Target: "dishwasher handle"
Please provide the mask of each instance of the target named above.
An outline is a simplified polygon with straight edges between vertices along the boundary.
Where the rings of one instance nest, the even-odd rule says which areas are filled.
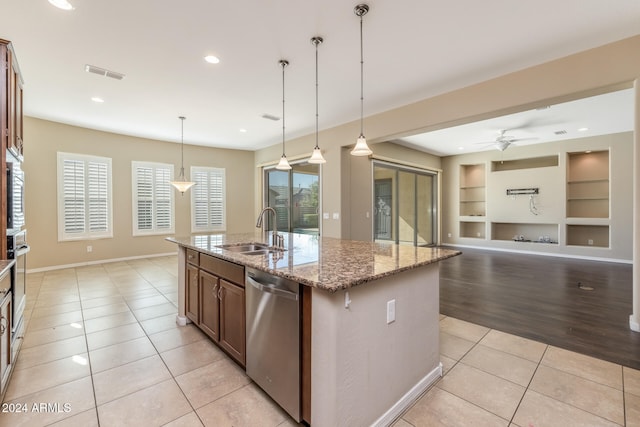
[[[249,276],[246,277],[248,283],[260,291],[293,300],[297,301],[299,298],[298,294],[287,290],[278,288],[272,284],[264,284],[257,281],[253,278]]]

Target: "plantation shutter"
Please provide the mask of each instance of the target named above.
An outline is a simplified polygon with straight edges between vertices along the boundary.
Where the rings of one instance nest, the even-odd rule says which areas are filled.
[[[174,232],[174,216],[173,193],[171,185],[173,165],[166,164],[134,161],[132,165],[133,177],[133,196],[134,216],[133,220],[134,228],[133,235],[165,234]]]
[[[191,178],[196,184],[192,189],[192,232],[201,231],[223,231],[226,229],[225,206],[226,202],[225,197],[225,169],[221,168],[195,167],[191,167]]]
[[[60,241],[112,237],[111,167],[111,159],[99,157],[67,153],[58,153],[58,237]]]

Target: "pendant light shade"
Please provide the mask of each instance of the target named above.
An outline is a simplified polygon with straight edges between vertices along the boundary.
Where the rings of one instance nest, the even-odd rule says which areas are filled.
[[[308,159],[308,163],[315,164],[321,164],[326,163],[318,144],[319,129],[318,126],[318,63],[318,45],[323,42],[323,37],[312,37],[311,42],[315,47],[315,83],[316,117],[316,141],[312,156]]]
[[[181,121],[181,166],[179,175],[177,180],[169,182],[170,184],[183,194],[191,188],[196,182],[187,181],[185,177],[184,170],[184,158],[183,154],[184,138],[184,120],[187,119],[183,116],[178,117]]]
[[[281,159],[275,169],[282,170],[290,170],[291,166],[288,161],[285,152],[285,69],[290,63],[286,60],[280,60],[279,63],[282,68],[282,150],[283,150]]]
[[[372,154],[372,150],[368,146],[364,135],[363,128],[364,113],[363,100],[364,99],[363,94],[363,71],[364,67],[363,54],[363,17],[369,10],[369,6],[366,4],[359,4],[354,9],[355,14],[360,17],[360,60],[361,94],[360,100],[361,102],[360,132],[354,148],[351,152],[351,155],[358,156],[367,156]]]

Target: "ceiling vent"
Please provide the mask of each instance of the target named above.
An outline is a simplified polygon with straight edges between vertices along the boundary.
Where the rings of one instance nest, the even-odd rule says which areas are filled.
[[[274,115],[273,115],[266,113],[261,116],[262,118],[274,121],[279,121],[280,119],[280,118]]]
[[[565,130],[559,130],[554,132],[555,135],[563,135],[567,134],[567,131]]]
[[[111,78],[118,80],[122,80],[125,76],[124,74],[109,70],[88,64],[85,64],[85,71],[91,73]]]

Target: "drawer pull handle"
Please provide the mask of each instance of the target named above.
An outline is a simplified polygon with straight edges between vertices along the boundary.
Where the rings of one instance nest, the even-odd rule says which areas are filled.
[[[3,336],[6,331],[7,327],[8,320],[6,317],[2,316],[1,318],[0,316],[0,336]],[[4,320],[5,324],[1,324]]]

